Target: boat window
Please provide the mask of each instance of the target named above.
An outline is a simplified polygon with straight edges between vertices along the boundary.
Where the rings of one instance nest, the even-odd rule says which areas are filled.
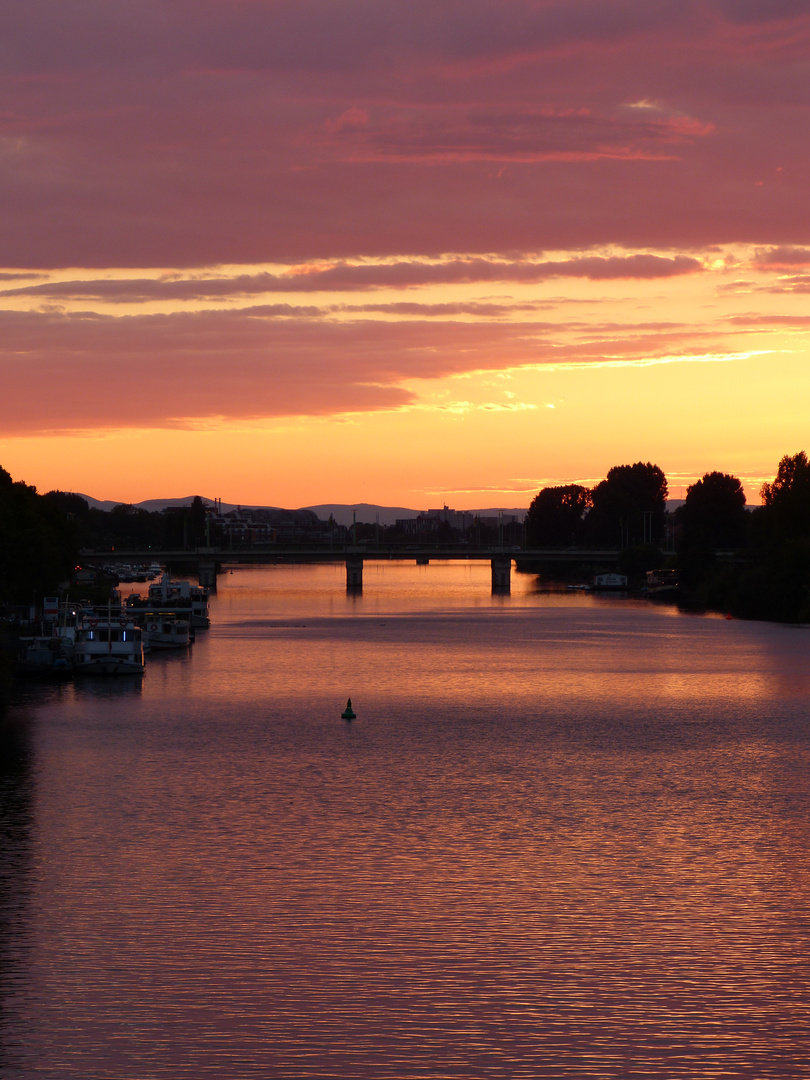
[[[98,631],[98,640],[104,642],[108,641],[109,630],[104,629]]]

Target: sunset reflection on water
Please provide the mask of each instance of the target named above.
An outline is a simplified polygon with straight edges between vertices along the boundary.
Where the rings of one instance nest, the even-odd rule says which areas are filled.
[[[212,607],[213,625],[185,656],[151,657],[140,684],[80,681],[54,691],[28,691],[11,718],[25,737],[24,767],[4,774],[6,790],[21,794],[3,865],[4,995],[3,1077],[391,1077],[799,1077],[810,1057],[808,954],[808,757],[810,702],[806,630],[683,615],[636,600],[539,591],[535,578],[514,574],[511,597],[490,597],[487,566],[380,566],[366,573],[363,597],[346,597],[342,567],[276,567],[224,575]],[[358,720],[339,719],[349,695]]]

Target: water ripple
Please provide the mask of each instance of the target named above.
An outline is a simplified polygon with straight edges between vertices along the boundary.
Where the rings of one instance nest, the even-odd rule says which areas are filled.
[[[383,619],[297,614],[290,597],[264,613],[253,592],[235,584],[218,625],[196,641],[192,661],[150,669],[137,693],[72,687],[31,703],[3,761],[0,865],[0,1075],[11,1080],[122,1080],[514,1078],[780,1078],[810,1075],[809,886],[810,713],[793,669],[800,646],[781,629],[673,617],[641,608],[562,606],[500,608],[417,616],[394,597]],[[359,714],[352,726],[338,719],[349,686]]]

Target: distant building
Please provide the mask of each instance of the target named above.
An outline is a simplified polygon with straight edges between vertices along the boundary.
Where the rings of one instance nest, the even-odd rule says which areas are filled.
[[[216,516],[216,526],[224,542],[232,546],[280,543],[327,543],[335,529],[330,523],[322,521],[310,510],[282,510],[258,508],[250,509],[238,508]]]
[[[464,531],[471,526],[475,517],[470,511],[458,511],[449,508],[445,505],[440,509],[429,509],[427,512],[427,518],[436,519],[448,525],[452,528]]]
[[[434,508],[419,513],[415,518],[397,519],[396,524],[397,529],[407,535],[424,536],[436,535],[442,526],[447,526],[456,531],[463,532],[470,528],[474,522],[474,515],[468,511],[457,511],[446,506],[439,508]]]

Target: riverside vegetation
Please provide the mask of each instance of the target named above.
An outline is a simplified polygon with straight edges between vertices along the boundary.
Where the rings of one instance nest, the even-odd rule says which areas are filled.
[[[810,464],[804,451],[781,458],[775,479],[761,488],[762,506],[747,510],[741,481],[727,473],[709,472],[688,488],[684,503],[673,513],[666,513],[667,481],[662,469],[648,462],[616,466],[592,489],[577,485],[547,486],[533,499],[524,522],[527,547],[621,548],[623,570],[633,577],[663,565],[679,568],[687,602],[747,618],[810,622]],[[205,543],[207,531],[214,540],[215,521],[212,512],[198,496],[190,506],[150,512],[124,503],[108,511],[91,508],[82,496],[58,491],[41,494],[0,468],[0,606],[26,604],[58,590],[69,578],[83,548],[179,547]],[[381,529],[386,545],[398,543],[396,529]],[[358,537],[367,529],[381,528],[358,523]],[[507,544],[521,542],[517,536],[503,537]]]
[[[605,480],[591,489],[576,485],[544,488],[533,500],[526,518],[527,541],[534,546],[620,547],[622,554],[622,569],[632,577],[661,565],[679,569],[684,602],[699,608],[729,612],[737,617],[788,622],[810,622],[810,464],[804,451],[781,459],[776,478],[761,488],[762,505],[748,510],[741,482],[734,475],[711,471],[687,489],[685,503],[671,514],[666,513],[667,480],[659,466],[639,462],[610,469]]]

